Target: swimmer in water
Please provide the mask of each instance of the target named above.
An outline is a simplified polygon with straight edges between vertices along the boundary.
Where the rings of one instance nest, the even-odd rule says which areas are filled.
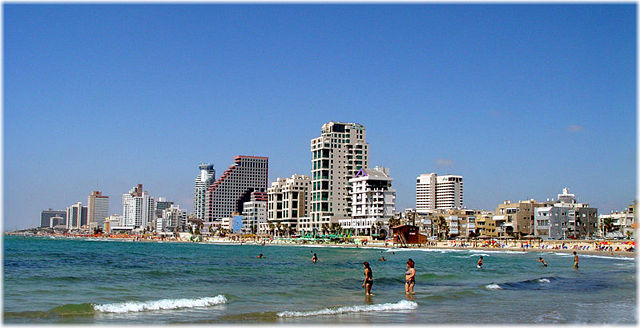
[[[366,295],[372,295],[371,292],[373,281],[372,271],[368,262],[364,262],[363,265],[365,270],[364,271],[365,278],[362,287],[366,289],[365,290]]]
[[[263,258],[263,254],[261,253],[256,257],[260,259]]]
[[[380,259],[377,260],[379,261],[386,261],[386,259],[383,255]]]
[[[578,269],[578,267],[579,259],[577,254],[574,250],[573,255],[574,253],[574,268],[577,269]]]
[[[538,259],[537,261],[542,263],[544,267],[547,267],[547,263],[544,261],[542,257],[539,257],[539,261]]]
[[[316,263],[318,259],[316,253],[314,253],[312,258],[312,262],[315,263]]]
[[[477,268],[481,269],[483,264],[483,256],[480,256],[480,257],[477,263]]]
[[[405,293],[408,294],[414,294],[413,287],[414,289],[415,283],[415,277],[416,271],[414,267],[415,265],[414,261],[412,259],[408,259],[407,263],[407,270],[405,273]]]

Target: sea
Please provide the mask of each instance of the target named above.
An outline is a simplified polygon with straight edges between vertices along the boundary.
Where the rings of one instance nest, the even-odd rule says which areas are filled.
[[[572,254],[503,251],[349,248],[321,246],[232,245],[196,243],[113,241],[100,239],[74,239],[47,237],[3,236],[3,323],[8,324],[241,324],[255,323],[276,324],[550,324],[637,324],[636,259],[580,254],[580,269],[574,269]],[[404,291],[404,273],[408,258],[415,260],[416,276],[415,295],[406,295]],[[374,280],[371,296],[367,297],[362,286],[365,260],[371,264]],[[476,265],[479,256],[483,256],[484,266],[479,270]],[[546,268],[536,261],[540,255],[549,264]],[[319,261],[312,264],[313,253],[317,254]],[[383,255],[388,261],[378,261]]]

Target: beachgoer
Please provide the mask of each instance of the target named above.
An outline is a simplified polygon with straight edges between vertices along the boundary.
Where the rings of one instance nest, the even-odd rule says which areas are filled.
[[[368,262],[364,262],[363,264],[364,268],[364,272],[365,278],[362,287],[366,289],[365,290],[366,295],[372,295],[371,290],[373,282],[373,278],[372,271]]]
[[[482,268],[483,262],[483,256],[480,256],[480,257],[477,263],[477,268],[480,269]]]
[[[315,263],[316,263],[318,259],[316,253],[314,253],[312,258],[312,262]]]
[[[413,287],[414,289],[415,283],[415,277],[416,271],[414,267],[415,265],[414,261],[412,259],[408,259],[407,263],[407,270],[405,273],[405,293],[408,294],[414,294]]]
[[[575,251],[573,252],[574,256],[574,268],[577,269],[578,269],[578,263],[579,261],[577,253]]]
[[[386,261],[385,257],[383,256],[379,259],[377,260],[379,261]]]
[[[547,263],[544,261],[542,257],[539,257],[539,261],[538,259],[537,261],[542,263],[544,267],[547,267]]]
[[[259,258],[263,258],[263,254],[261,253],[256,257]]]

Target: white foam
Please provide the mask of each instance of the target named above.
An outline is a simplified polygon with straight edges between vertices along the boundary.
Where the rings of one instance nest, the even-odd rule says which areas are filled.
[[[484,286],[488,289],[502,289],[498,284],[492,283],[491,284]]]
[[[545,278],[540,278],[542,279],[538,279],[538,282],[543,283],[550,283],[550,280]]]
[[[590,255],[586,254],[582,255],[582,254],[578,256],[592,258],[599,258],[616,260],[620,260],[635,261],[635,257],[622,257],[610,256],[594,255]]]
[[[323,315],[332,315],[345,313],[366,312],[392,311],[399,310],[408,310],[415,309],[418,307],[417,303],[410,301],[402,300],[396,303],[389,303],[369,305],[364,305],[348,306],[336,308],[327,308],[322,310],[298,312],[299,311],[286,311],[276,314],[280,317],[299,317]]]
[[[164,310],[185,308],[204,307],[227,303],[226,297],[222,295],[219,295],[215,297],[208,297],[196,299],[163,299],[154,301],[140,302],[130,302],[94,305],[94,309],[101,312],[120,313],[136,312],[160,310]]]

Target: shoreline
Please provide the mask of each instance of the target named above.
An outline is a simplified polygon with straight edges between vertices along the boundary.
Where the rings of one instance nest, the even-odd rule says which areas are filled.
[[[353,248],[374,249],[399,250],[460,251],[512,252],[517,253],[529,253],[533,252],[544,253],[561,253],[572,254],[574,250],[580,255],[592,255],[613,258],[636,258],[636,251],[618,251],[587,250],[573,249],[575,247],[583,246],[594,242],[576,241],[554,241],[546,242],[545,245],[567,243],[572,245],[573,247],[555,249],[553,248],[527,247],[526,248],[510,246],[495,247],[473,246],[468,245],[462,246],[451,245],[449,241],[439,241],[434,245],[424,246],[424,245],[404,247],[397,247],[378,242],[370,242],[363,246],[353,243],[304,243],[284,240],[244,241],[230,240],[227,238],[207,238],[203,241],[197,242],[180,239],[151,239],[147,238],[135,239],[135,237],[126,238],[122,237],[96,237],[49,234],[37,234],[29,237],[43,237],[67,239],[83,239],[113,241],[140,242],[173,243],[188,243],[224,245],[243,245],[266,246],[272,245],[279,246],[318,247]],[[25,236],[21,233],[4,233],[6,235]],[[622,246],[625,244],[617,242],[611,246]],[[510,241],[516,245],[525,241]]]

